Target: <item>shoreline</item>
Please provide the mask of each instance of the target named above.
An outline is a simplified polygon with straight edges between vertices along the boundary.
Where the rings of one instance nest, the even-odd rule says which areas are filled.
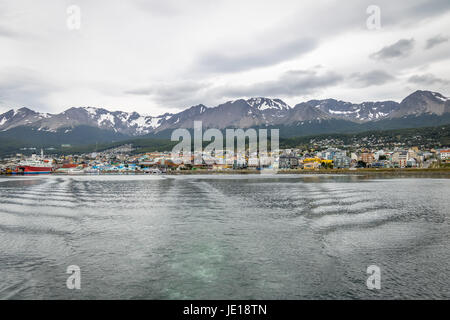
[[[407,168],[399,169],[390,169],[392,168],[378,169],[368,168],[366,169],[358,169],[354,170],[346,169],[324,169],[312,170],[296,169],[270,170],[250,170],[246,169],[240,170],[192,170],[172,171],[166,172],[168,173],[157,174],[138,172],[118,173],[114,172],[96,173],[78,173],[74,174],[66,173],[52,173],[47,175],[58,176],[111,176],[115,175],[126,176],[130,176],[134,175],[139,176],[157,176],[198,175],[262,175],[266,174],[281,175],[325,175],[329,174],[336,175],[383,175],[387,176],[414,175],[436,175],[448,177],[450,178],[450,168],[424,169]],[[1,176],[7,177],[40,176],[38,175],[28,174],[24,175],[8,174],[3,174]]]
[[[450,168],[430,169],[374,169],[371,168],[367,169],[359,169],[355,170],[343,169],[322,169],[314,170],[294,169],[272,170],[253,170],[207,171],[199,170],[170,172],[165,175],[262,175],[266,174],[285,175],[330,175],[328,174],[337,175],[384,175],[388,176],[411,175],[435,175],[444,176],[450,178]]]

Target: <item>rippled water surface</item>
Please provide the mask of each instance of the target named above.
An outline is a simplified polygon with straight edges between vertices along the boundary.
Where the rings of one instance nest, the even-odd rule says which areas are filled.
[[[450,298],[450,180],[421,178],[387,179],[365,178],[354,176],[253,176],[105,176],[0,178],[0,299],[117,299],[342,299],[365,298],[373,299]],[[77,264],[81,269],[81,290],[66,289],[66,267]],[[367,268],[370,264],[381,267],[381,289],[373,291],[366,288]]]

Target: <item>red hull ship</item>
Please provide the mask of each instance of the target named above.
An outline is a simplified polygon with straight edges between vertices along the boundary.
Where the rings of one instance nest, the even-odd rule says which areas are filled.
[[[52,173],[52,167],[31,166],[29,166],[25,165],[23,166],[17,166],[14,172],[12,173],[19,174],[48,174]]]
[[[12,173],[15,174],[49,174],[53,172],[53,168],[50,160],[44,159],[43,150],[41,150],[41,157],[40,159],[33,155],[31,159],[26,160],[18,164],[15,169]]]

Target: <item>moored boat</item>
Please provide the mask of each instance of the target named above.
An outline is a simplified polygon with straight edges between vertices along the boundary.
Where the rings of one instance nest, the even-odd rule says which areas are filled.
[[[32,165],[18,165],[12,173],[15,174],[48,174],[52,173],[53,169],[51,166],[43,164],[34,164]]]
[[[23,161],[18,164],[13,171],[12,174],[49,174],[53,172],[52,160],[46,159],[44,158],[44,154],[41,148],[41,156],[40,158],[33,154],[31,158]]]

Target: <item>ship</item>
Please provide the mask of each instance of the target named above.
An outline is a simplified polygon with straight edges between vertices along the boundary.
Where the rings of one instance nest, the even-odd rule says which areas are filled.
[[[29,160],[21,163],[15,167],[15,170],[11,173],[16,174],[48,174],[52,173],[53,169],[53,168],[50,164],[45,162],[46,161],[33,161]]]
[[[25,160],[19,163],[15,168],[12,174],[49,174],[53,172],[53,168],[51,160],[44,159],[43,152],[41,149],[41,157],[40,159],[33,155],[31,159]]]

